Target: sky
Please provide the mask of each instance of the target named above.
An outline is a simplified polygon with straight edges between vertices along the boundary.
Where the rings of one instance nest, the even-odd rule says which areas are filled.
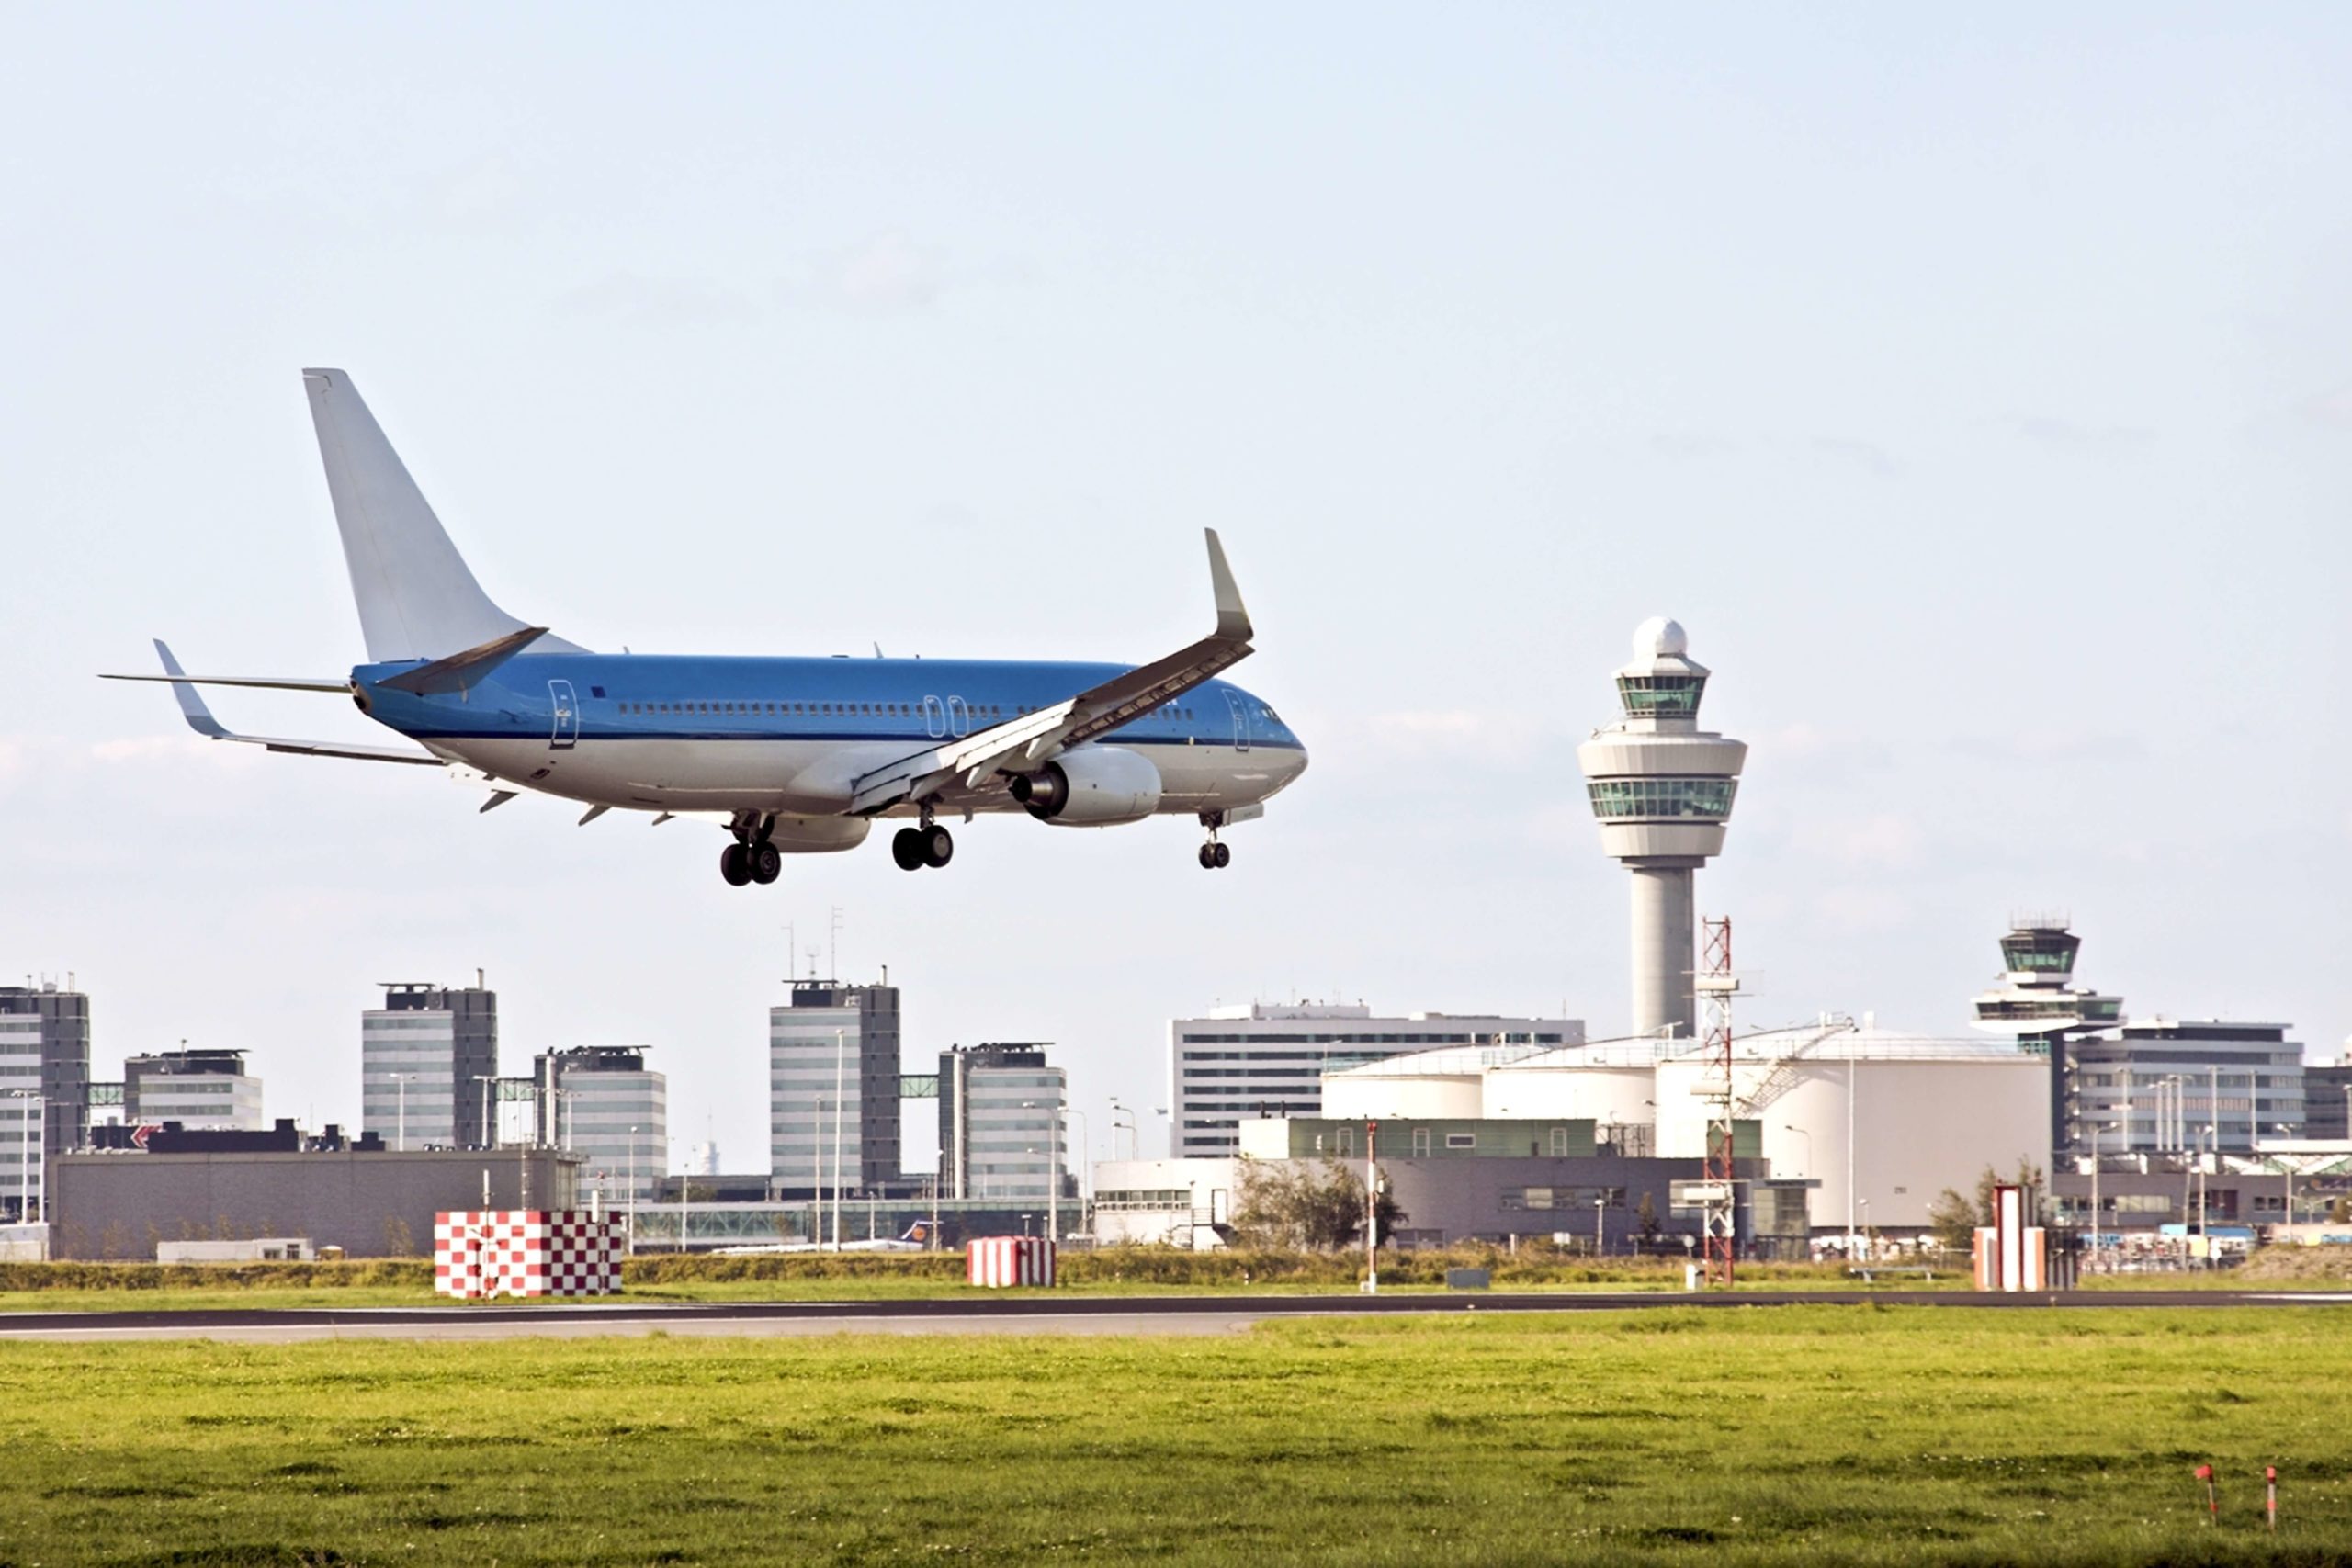
[[[765,1010],[807,966],[903,987],[909,1070],[951,1042],[1051,1040],[1092,1154],[1108,1152],[1110,1101],[1166,1106],[1166,1020],[1253,998],[1575,1016],[1600,1038],[1627,1023],[1626,875],[1600,853],[1574,761],[1642,618],[1673,615],[1714,674],[1703,718],[1752,746],[1724,856],[1699,876],[1702,910],[1735,919],[1745,1027],[1839,1012],[1960,1034],[2012,910],[2064,909],[2085,940],[2081,977],[2142,1013],[2283,1021],[2322,1059],[2352,1035],[2345,610],[2352,477],[2351,14],[2337,6],[731,6],[18,7],[0,74],[0,977],[71,976],[93,996],[96,1071],[177,1044],[249,1049],[273,1114],[350,1122],[358,1110],[357,1017],[385,980],[489,981],[500,993],[505,1070],[552,1046],[643,1043],[670,1077],[673,1135],[752,1170],[764,1158]],[[592,649],[1148,660],[1206,628],[1199,528],[1220,529],[1260,634],[1238,680],[1283,712],[1314,764],[1204,876],[1187,818],[1098,832],[982,819],[944,873],[899,874],[879,836],[854,854],[791,860],[772,888],[724,886],[715,829],[525,798],[499,810],[422,771],[276,756],[194,738],[160,689],[98,682],[166,637],[191,670],[339,676],[363,654],[298,371],[348,369],[493,598]],[[220,692],[223,720],[263,734],[385,739],[331,696]],[[909,1162],[929,1157],[927,1108],[910,1104]]]

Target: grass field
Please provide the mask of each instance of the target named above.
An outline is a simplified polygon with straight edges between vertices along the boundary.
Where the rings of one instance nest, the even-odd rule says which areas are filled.
[[[1157,1563],[2338,1562],[2352,1555],[2352,1308],[1955,1312],[1826,1307],[1276,1324],[1220,1338],[667,1339],[247,1346],[0,1344],[0,1443],[9,1481],[0,1563],[548,1563],[1151,1561]],[[2282,1533],[2259,1531],[2259,1475],[2272,1462],[2285,1476]],[[2222,1525],[2206,1525],[2191,1467],[2212,1461],[2225,1481]]]

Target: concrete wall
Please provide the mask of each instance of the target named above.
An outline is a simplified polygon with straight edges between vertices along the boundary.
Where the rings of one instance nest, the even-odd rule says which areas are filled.
[[[169,1154],[74,1154],[51,1161],[54,1209],[52,1257],[153,1260],[159,1240],[300,1235],[321,1247],[340,1246],[353,1258],[399,1255],[430,1256],[435,1212],[484,1208],[484,1175],[488,1173],[491,1209],[575,1207],[582,1156],[554,1150]]]

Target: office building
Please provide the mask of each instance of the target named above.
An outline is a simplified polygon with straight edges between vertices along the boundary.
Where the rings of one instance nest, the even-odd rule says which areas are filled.
[[[2308,1140],[2352,1140],[2352,1061],[2340,1061],[2334,1065],[2306,1065],[2303,1069],[2304,1113],[2301,1136]]]
[[[175,1122],[189,1130],[253,1130],[264,1127],[262,1079],[245,1071],[243,1051],[233,1049],[199,1049],[137,1055],[124,1061],[123,1118],[135,1126]]]
[[[1316,1116],[1322,1106],[1322,1076],[1386,1057],[1442,1046],[1526,1045],[1551,1048],[1577,1044],[1585,1038],[1582,1021],[1430,1013],[1375,1017],[1364,1004],[1254,1003],[1213,1009],[1206,1017],[1173,1020],[1170,1025],[1170,1154],[1177,1157],[1224,1158],[1238,1154],[1237,1126],[1245,1117]]]
[[[583,1156],[582,1183],[605,1206],[650,1201],[667,1167],[666,1077],[645,1066],[645,1047],[590,1046],[541,1054],[536,1058],[535,1075],[541,1127],[539,1145],[572,1151]]]
[[[497,995],[485,987],[450,988],[422,983],[389,983],[383,1008],[362,1013],[362,1128],[379,1134],[395,1152],[430,1148],[479,1148],[490,1142],[484,1083],[496,1076]]]
[[[1747,750],[1746,743],[1698,728],[1697,715],[1711,671],[1687,657],[1687,636],[1678,623],[1657,616],[1643,623],[1634,635],[1634,660],[1615,673],[1621,716],[1579,746],[1577,755],[1606,854],[1623,864],[1632,875],[1632,1033],[1682,1038],[1696,1034],[1694,871],[1721,852]]]
[[[944,1051],[938,1059],[942,1194],[947,1197],[1015,1205],[1035,1202],[1043,1213],[1051,1192],[1057,1204],[1069,1204],[1077,1196],[1066,1175],[1072,1159],[1066,1133],[1067,1086],[1064,1069],[1049,1066],[1043,1043],[984,1043]]]
[[[89,998],[73,987],[71,978],[63,989],[51,981],[34,986],[0,987],[0,1211],[18,1219],[41,1214],[44,1161],[80,1146],[85,1141],[88,1117],[90,1029]]]
[[[2073,1152],[2084,1154],[2195,1153],[2217,1148],[2223,1155],[2249,1155],[2260,1144],[2314,1136],[2309,1128],[2302,1047],[2287,1038],[2286,1024],[2177,1020],[2159,1017],[2132,1021],[2107,1034],[2075,1039],[2070,1044],[2070,1111],[2077,1132]],[[2344,1111],[2340,1090],[2331,1097],[2338,1119]]]
[[[788,1004],[769,1010],[770,1171],[780,1191],[874,1191],[899,1176],[900,1168],[900,997],[889,985],[854,986],[808,980],[793,982]]]
[[[2077,988],[2071,983],[2080,944],[2064,914],[2013,916],[2010,930],[1999,942],[2005,969],[1996,986],[1973,998],[1978,1029],[2009,1037],[2048,1060],[2051,1081],[2051,1145],[2060,1157],[2089,1147],[2071,1062],[2075,1041],[2115,1025],[2121,1016],[2122,998]]]

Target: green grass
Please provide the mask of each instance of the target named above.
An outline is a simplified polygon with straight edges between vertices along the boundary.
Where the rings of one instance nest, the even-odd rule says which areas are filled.
[[[2352,1308],[2001,1311],[1818,1307],[1285,1323],[1218,1338],[665,1338],[439,1343],[0,1345],[0,1442],[9,1486],[0,1563],[675,1563],[1099,1561],[1189,1563],[2334,1563],[2352,1550]],[[2286,1529],[2275,1539],[2258,1530],[2260,1467],[2283,1469]],[[2190,1468],[2211,1461],[2225,1481],[2222,1525],[2206,1526]]]

